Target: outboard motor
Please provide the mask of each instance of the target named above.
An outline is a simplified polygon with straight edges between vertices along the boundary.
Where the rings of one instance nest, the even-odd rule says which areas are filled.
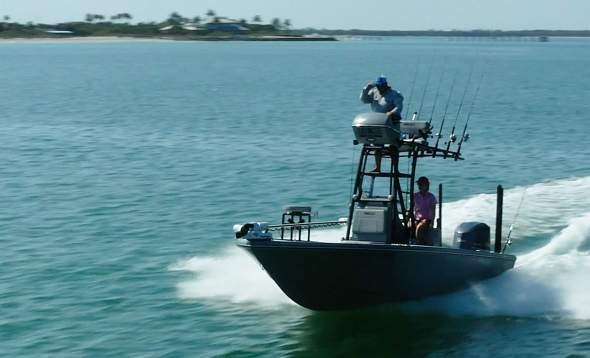
[[[461,224],[456,228],[454,236],[453,246],[468,250],[479,250],[490,251],[490,228],[487,224],[478,222],[466,222]]]

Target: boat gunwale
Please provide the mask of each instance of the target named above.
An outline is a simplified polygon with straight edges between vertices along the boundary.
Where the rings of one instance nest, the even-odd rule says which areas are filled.
[[[486,251],[478,251],[439,246],[412,245],[400,244],[362,243],[357,241],[351,242],[342,241],[338,243],[328,242],[289,240],[252,240],[240,239],[236,245],[245,248],[268,249],[274,249],[282,247],[301,250],[318,250],[327,249],[355,251],[361,249],[365,251],[382,252],[407,252],[437,254],[447,254],[463,256],[473,256],[494,259],[500,259],[510,261],[516,261],[516,255]]]

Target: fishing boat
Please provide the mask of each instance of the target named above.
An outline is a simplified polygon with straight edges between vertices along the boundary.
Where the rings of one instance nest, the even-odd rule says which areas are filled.
[[[414,198],[417,161],[441,159],[462,161],[461,147],[468,137],[464,130],[459,138],[453,133],[446,146],[439,147],[439,134],[434,145],[427,142],[433,137],[431,122],[414,119],[394,122],[382,113],[362,113],[353,120],[354,144],[361,146],[359,159],[347,217],[335,221],[312,222],[312,208],[308,206],[287,206],[282,214],[281,224],[272,225],[256,222],[234,225],[237,245],[252,254],[286,295],[299,305],[314,310],[345,310],[375,305],[421,299],[463,289],[474,283],[496,276],[514,267],[516,257],[505,253],[502,244],[502,187],[498,186],[494,246],[491,245],[490,225],[480,222],[466,222],[459,225],[455,230],[452,244],[442,245],[443,186],[439,183],[436,225],[429,229],[427,243],[418,244],[416,240],[416,220],[414,212]],[[340,242],[320,242],[311,240],[311,231],[324,227],[346,225],[346,231]],[[379,172],[368,171],[368,163],[373,161],[379,155],[384,164]],[[403,173],[406,161],[409,169]]]

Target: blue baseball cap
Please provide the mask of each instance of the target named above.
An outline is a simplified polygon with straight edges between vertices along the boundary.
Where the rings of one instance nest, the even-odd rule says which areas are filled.
[[[385,76],[381,75],[374,81],[374,85],[378,86],[383,85],[387,85],[387,80]]]

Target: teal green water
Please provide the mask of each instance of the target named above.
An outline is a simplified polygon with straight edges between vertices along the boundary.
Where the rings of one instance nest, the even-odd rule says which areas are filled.
[[[549,42],[428,39],[394,39],[327,43],[65,42],[0,42],[0,265],[0,356],[387,356],[504,356],[529,355],[586,356],[590,354],[590,168],[588,145],[590,102],[590,41],[581,39],[557,39]],[[306,203],[319,211],[319,219],[333,219],[346,213],[352,165],[358,152],[352,145],[351,121],[355,114],[368,109],[357,100],[361,86],[383,72],[406,96],[406,111],[418,110],[424,87],[428,84],[422,112],[430,114],[439,82],[442,90],[436,105],[434,124],[439,124],[453,77],[458,82],[448,109],[446,135],[450,131],[471,66],[475,70],[458,124],[462,126],[480,73],[486,74],[472,119],[471,140],[464,146],[465,162],[425,161],[418,170],[446,186],[445,236],[448,240],[456,223],[475,219],[493,223],[495,185],[506,186],[506,227],[512,222],[521,198],[526,192],[514,233],[512,252],[519,256],[516,270],[456,294],[418,302],[343,313],[315,313],[294,305],[274,284],[254,261],[233,246],[232,224],[253,220],[278,222],[283,204]],[[318,234],[321,240],[338,238],[342,232],[332,229]]]

